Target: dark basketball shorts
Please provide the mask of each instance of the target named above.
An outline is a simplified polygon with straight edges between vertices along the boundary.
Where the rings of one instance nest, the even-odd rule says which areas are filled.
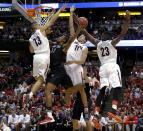
[[[47,75],[46,82],[47,83],[51,83],[56,86],[60,85],[60,84],[66,89],[72,87],[73,87],[73,86],[72,82],[70,78],[66,72],[65,68],[62,66],[60,66],[56,68],[51,70],[51,72]]]
[[[81,100],[80,98],[80,100],[77,98],[74,104],[73,111],[72,119],[80,120],[81,114],[83,111],[83,118],[84,116],[84,106]],[[87,99],[88,105],[89,115],[90,117],[91,109],[92,101],[89,99]]]

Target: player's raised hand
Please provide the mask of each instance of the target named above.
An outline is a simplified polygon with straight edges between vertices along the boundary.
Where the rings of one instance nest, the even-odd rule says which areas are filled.
[[[78,17],[74,12],[73,17],[74,21],[77,25],[79,23],[78,18]]]
[[[81,30],[85,29],[85,25],[83,24],[78,24],[78,28]]]
[[[75,10],[75,5],[72,5],[70,9],[70,12],[74,12]]]
[[[60,11],[61,9],[61,12],[67,11],[65,10],[67,6],[67,4],[65,4],[61,7]]]
[[[130,21],[130,12],[131,11],[127,10],[126,11],[125,19],[128,21]]]

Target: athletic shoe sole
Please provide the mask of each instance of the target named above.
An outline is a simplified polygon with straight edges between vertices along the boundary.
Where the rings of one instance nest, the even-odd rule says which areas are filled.
[[[118,117],[119,116],[112,114],[114,113],[108,112],[108,116],[112,117],[113,118],[120,123],[124,122]]]
[[[92,121],[94,123],[94,127],[99,130],[101,130],[101,128],[100,124],[99,124],[97,119],[95,118],[93,118]]]

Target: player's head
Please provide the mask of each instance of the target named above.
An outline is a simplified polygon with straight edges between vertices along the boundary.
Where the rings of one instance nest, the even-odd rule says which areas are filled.
[[[33,30],[35,30],[40,29],[40,25],[36,22],[34,22],[34,24],[33,22],[31,26]]]
[[[67,42],[67,36],[65,35],[63,35],[57,38],[57,42],[60,44],[63,44]]]
[[[110,40],[111,40],[111,33],[107,31],[105,32],[103,32],[101,38],[103,41]]]
[[[46,34],[47,35],[52,33],[53,31],[51,27],[50,27],[45,30]]]
[[[81,34],[78,38],[78,41],[83,44],[86,43],[87,40],[86,39],[85,35]]]

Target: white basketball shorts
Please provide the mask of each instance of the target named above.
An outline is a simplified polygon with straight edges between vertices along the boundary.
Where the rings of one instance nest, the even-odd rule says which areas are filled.
[[[49,55],[45,54],[35,54],[33,60],[33,76],[39,78],[37,77],[42,76],[45,82],[45,80],[47,75],[48,69],[49,71],[50,60]]]
[[[72,81],[73,85],[74,86],[82,84],[84,84],[83,79],[83,67],[80,65],[74,64],[70,64],[72,65],[65,65],[65,68],[67,73],[70,77]]]
[[[114,63],[108,63],[106,64],[105,64],[101,66],[99,71],[100,79],[100,88],[104,87],[105,86],[109,86],[109,84],[112,88],[121,87],[122,87],[122,82],[121,75],[120,66],[119,68],[118,64]]]

